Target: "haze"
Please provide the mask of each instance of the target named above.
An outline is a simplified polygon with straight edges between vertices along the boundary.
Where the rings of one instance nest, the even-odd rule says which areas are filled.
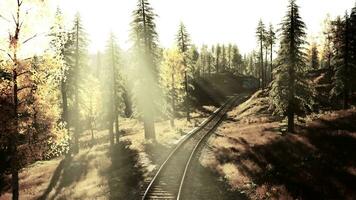
[[[243,53],[247,53],[255,48],[255,30],[259,19],[262,18],[265,23],[271,23],[276,26],[280,23],[282,16],[283,18],[288,0],[272,0],[268,1],[258,0],[240,1],[242,0],[221,0],[217,1],[211,0],[152,0],[152,4],[158,16],[157,21],[157,30],[159,34],[160,43],[164,47],[169,47],[173,45],[176,32],[180,21],[185,23],[194,43],[198,45],[205,44],[227,43],[230,42],[238,44],[239,48]],[[99,50],[103,50],[110,31],[116,33],[119,39],[121,47],[125,49],[130,45],[128,36],[130,28],[131,14],[137,2],[133,0],[104,0],[98,1],[76,0],[57,0],[52,2],[52,8],[54,9],[58,6],[62,9],[69,20],[78,10],[84,19],[85,27],[91,40],[90,51],[93,53]],[[299,0],[298,3],[301,8],[301,15],[307,26],[309,35],[316,35],[320,33],[321,29],[321,23],[328,13],[333,17],[339,15],[343,15],[345,11],[356,3],[352,0],[332,0]]]

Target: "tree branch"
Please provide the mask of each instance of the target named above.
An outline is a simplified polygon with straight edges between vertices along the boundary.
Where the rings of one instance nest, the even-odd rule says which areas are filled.
[[[2,15],[0,13],[0,18],[4,19],[5,21],[10,22],[10,20],[9,20]]]
[[[19,76],[32,72],[29,70],[22,72],[17,75]]]
[[[34,34],[34,35],[25,40],[23,43],[24,44],[38,36],[38,34]]]
[[[32,89],[32,85],[29,85],[21,87],[16,91],[19,92],[20,92],[25,89]]]

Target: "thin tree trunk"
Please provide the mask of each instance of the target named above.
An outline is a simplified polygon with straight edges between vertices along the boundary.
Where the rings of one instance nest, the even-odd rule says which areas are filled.
[[[171,73],[172,79],[172,93],[171,104],[172,108],[171,119],[170,121],[171,127],[175,127],[174,118],[175,120],[175,82],[174,69],[172,75]]]
[[[13,104],[14,102],[13,110],[15,121],[14,125],[15,129],[11,136],[10,146],[11,156],[11,170],[12,178],[11,182],[12,188],[12,199],[14,200],[18,200],[19,198],[19,177],[18,170],[19,166],[18,159],[18,152],[17,148],[18,138],[18,92],[17,77],[17,73],[16,69],[18,64],[17,62],[16,55],[15,56],[15,67],[13,71],[13,80],[12,80],[14,84],[13,89]]]
[[[273,42],[271,42],[270,51],[271,49],[270,56],[270,77],[272,83],[273,80]]]
[[[116,138],[116,143],[119,144],[120,135],[119,124],[119,116],[117,113],[115,119],[115,124]]]
[[[151,140],[156,141],[155,130],[155,126],[154,121],[152,117],[148,117],[146,116],[148,115],[144,116],[144,126],[145,138],[148,139],[153,139]]]
[[[263,42],[261,37],[260,40],[260,84],[261,90],[264,86],[264,82],[263,73],[263,64],[264,66],[263,58]]]
[[[19,167],[18,148],[19,123],[18,112],[18,106],[19,102],[18,97],[18,79],[17,69],[19,64],[17,56],[17,52],[20,30],[21,26],[20,21],[20,9],[22,2],[19,0],[17,0],[17,9],[15,23],[16,26],[14,35],[9,44],[14,47],[13,52],[13,58],[12,56],[13,62],[12,78],[13,86],[13,94],[12,98],[13,104],[14,129],[15,130],[11,133],[10,140],[10,144],[9,148],[11,156],[10,160],[11,172],[11,176],[12,198],[14,200],[19,200],[19,171],[20,165]],[[11,44],[13,42],[16,44]]]
[[[122,94],[122,96],[125,106],[125,117],[129,118],[130,117],[132,116],[132,105],[131,103],[129,94],[127,90],[125,88]]]
[[[109,136],[110,146],[113,147],[114,143],[114,135],[113,130],[114,132],[113,127],[113,122],[114,124],[113,119],[113,118],[114,117],[110,116],[110,120],[108,125],[109,127],[108,126],[109,132]]]
[[[190,107],[189,100],[189,95],[188,82],[187,73],[185,70],[185,88],[186,92],[185,90],[186,94],[186,113],[187,121],[191,122],[190,121],[190,110],[189,105]]]
[[[267,78],[267,74],[268,62],[268,51],[267,53],[268,48],[266,45],[265,50],[265,65],[264,72],[265,86],[266,87],[268,82]]]
[[[74,127],[74,148],[73,153],[79,153],[79,108],[79,87],[78,83],[79,73],[79,22],[77,19],[76,24],[76,47],[75,52],[76,56],[75,63],[75,76],[76,76],[74,80],[75,80],[74,85],[74,100],[75,98],[74,107],[74,122],[75,120]]]
[[[61,80],[61,85],[62,107],[62,121],[66,123],[65,124],[66,129],[69,129],[68,118],[68,102],[67,97],[66,84],[64,80]]]

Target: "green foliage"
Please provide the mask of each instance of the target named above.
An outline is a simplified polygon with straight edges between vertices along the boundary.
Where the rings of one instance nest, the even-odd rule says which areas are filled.
[[[281,37],[280,48],[277,59],[277,66],[274,71],[274,76],[275,78],[272,83],[272,87],[270,93],[270,100],[275,109],[275,113],[291,116],[295,113],[300,114],[311,108],[312,102],[312,90],[309,86],[308,82],[305,80],[306,64],[306,54],[304,53],[305,49],[302,47],[306,44],[305,37],[306,36],[305,29],[305,25],[299,14],[299,9],[294,0],[291,0],[288,7],[288,11],[282,23],[281,32],[282,30]],[[294,123],[293,121],[288,123]]]
[[[133,13],[133,20],[131,23],[131,38],[133,43],[134,61],[135,61],[134,65],[136,69],[137,79],[135,86],[135,92],[134,96],[137,102],[139,111],[142,113],[143,121],[144,121],[145,135],[146,139],[155,139],[155,134],[154,121],[158,106],[157,107],[159,93],[158,82],[158,71],[157,67],[159,58],[158,37],[156,30],[155,18],[156,16],[148,0],[138,0],[137,7]]]
[[[183,109],[184,107],[185,87],[184,83],[185,79],[184,74],[185,69],[183,55],[178,49],[169,49],[164,52],[163,60],[160,69],[160,84],[163,89],[165,95],[167,100],[166,106],[167,108],[167,112],[169,116],[174,117],[177,113],[178,108]]]
[[[309,65],[310,69],[314,69],[314,70],[318,69],[320,65],[319,58],[319,53],[318,48],[316,43],[313,43],[309,51],[308,60],[309,58]]]
[[[176,41],[178,48],[179,49],[181,53],[186,54],[188,51],[191,45],[191,41],[190,36],[187,31],[185,26],[182,21],[179,26],[179,28],[178,32],[176,36]]]
[[[338,97],[343,96],[344,104],[344,108],[348,108],[350,91],[351,87],[350,84],[355,73],[355,66],[353,62],[354,57],[352,54],[352,43],[354,35],[351,28],[350,18],[346,12],[344,19],[341,19],[339,16],[333,23],[333,33],[334,55],[332,60],[332,64],[334,69],[333,86],[331,93],[332,97]]]

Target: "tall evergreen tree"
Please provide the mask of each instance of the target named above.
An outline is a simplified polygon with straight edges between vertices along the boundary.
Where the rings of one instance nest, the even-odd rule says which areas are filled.
[[[276,42],[276,34],[275,32],[272,24],[270,24],[268,33],[268,37],[267,42],[269,46],[270,56],[270,81],[274,80],[273,79],[273,47]]]
[[[221,48],[221,71],[224,72],[226,71],[226,66],[227,62],[226,55],[227,57],[226,50],[224,43]]]
[[[320,63],[319,60],[319,53],[318,48],[316,43],[313,43],[310,50],[309,57],[309,61],[310,69],[314,69],[314,70],[319,68]]]
[[[138,59],[137,66],[141,75],[140,75],[137,94],[138,94],[138,103],[141,111],[144,124],[145,138],[148,139],[156,140],[155,131],[155,113],[157,108],[154,96],[158,93],[158,53],[158,35],[156,31],[156,26],[155,21],[156,15],[148,0],[137,0],[137,8],[133,12],[133,19],[131,23],[131,36],[134,46],[135,55]]]
[[[215,69],[216,73],[219,73],[220,72],[221,64],[221,48],[220,44],[217,44],[215,50]]]
[[[321,61],[322,59],[322,65],[323,67],[328,69],[330,74],[332,74],[332,69],[331,60],[333,56],[332,45],[332,22],[330,18],[330,15],[327,15],[327,17],[324,21],[324,31],[323,29],[324,40],[322,56]]]
[[[263,51],[265,36],[265,26],[262,21],[263,20],[260,20],[257,27],[256,33],[259,45],[260,50],[259,54],[260,64],[260,73],[259,71],[260,77],[259,75],[260,81],[260,86],[262,89],[265,85],[264,74],[264,66],[263,55]]]
[[[186,117],[189,122],[190,120],[190,115],[189,92],[189,85],[188,81],[189,69],[188,65],[189,59],[189,53],[188,53],[191,46],[191,42],[190,37],[183,22],[181,22],[179,26],[179,28],[178,32],[176,36],[176,42],[179,50],[182,54],[183,58],[183,63],[185,70],[184,69],[185,77],[185,94]]]
[[[108,90],[108,100],[109,98],[108,106],[109,104],[108,111],[108,119],[109,124],[108,127],[109,131],[110,143],[113,144],[114,142],[114,134],[116,137],[116,142],[119,143],[119,108],[121,88],[120,83],[120,75],[119,71],[120,61],[120,49],[117,43],[116,38],[113,33],[111,33],[108,40],[105,54],[106,58],[106,63],[107,67],[106,71],[109,77],[107,77],[109,81],[107,85],[109,89]]]
[[[238,72],[242,74],[242,69],[240,67],[242,64],[242,57],[237,46],[238,45],[233,45],[232,48],[232,62],[231,60],[232,67],[235,72]]]
[[[182,21],[179,26],[179,29],[176,36],[176,41],[178,48],[179,49],[181,53],[186,54],[188,51],[191,45],[191,41],[190,36],[186,29],[186,28]]]
[[[350,82],[351,87],[351,91],[352,95],[355,91],[356,92],[356,54],[356,18],[356,4],[355,2],[355,6],[352,8],[350,16],[350,23],[351,27],[350,28],[350,32],[354,34],[351,34],[351,42],[352,60],[352,66],[350,74],[351,78],[351,84]]]
[[[74,20],[74,24],[73,28],[71,32],[71,40],[69,48],[70,55],[68,55],[68,59],[71,66],[69,67],[68,76],[69,82],[71,93],[73,104],[72,111],[72,115],[74,130],[74,142],[72,152],[77,154],[79,151],[79,136],[81,131],[80,118],[80,108],[81,102],[80,96],[82,79],[83,79],[82,71],[87,65],[87,53],[88,55],[87,49],[88,41],[87,36],[84,29],[80,15],[77,13]]]
[[[171,127],[175,126],[174,120],[176,116],[177,112],[177,107],[183,102],[184,98],[184,72],[185,68],[183,64],[183,56],[181,52],[177,49],[169,49],[164,52],[164,58],[161,67],[160,73],[160,77],[161,84],[164,88],[164,92],[166,93],[167,100],[171,103],[168,106],[168,112],[170,119]]]
[[[286,115],[288,120],[288,132],[294,132],[294,115],[300,113],[311,104],[311,91],[305,80],[306,62],[306,56],[304,52],[303,45],[306,44],[305,37],[306,36],[305,29],[305,25],[299,14],[299,7],[296,5],[295,0],[290,0],[287,13],[282,22],[280,48],[277,59],[278,63],[278,66],[275,71],[275,78],[272,84],[272,88],[270,94],[272,102],[275,108],[275,112]]]
[[[352,73],[352,46],[351,48],[352,34],[350,20],[347,12],[342,20],[339,16],[335,22],[334,20],[334,31],[333,29],[334,34],[333,38],[334,50],[333,64],[334,68],[333,87],[331,91],[332,96],[337,97],[341,97],[342,95],[343,101],[343,108],[346,109],[349,107],[350,88],[351,88],[350,82],[352,81],[351,77]]]

